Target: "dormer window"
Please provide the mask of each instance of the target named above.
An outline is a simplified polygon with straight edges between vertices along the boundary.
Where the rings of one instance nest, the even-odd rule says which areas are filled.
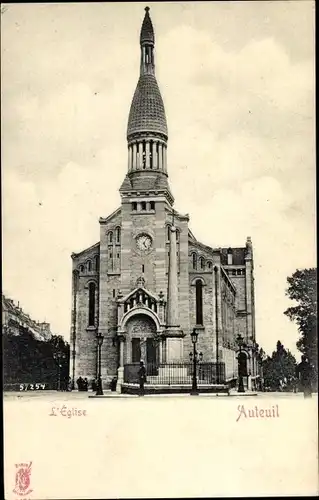
[[[232,265],[233,263],[233,255],[232,250],[230,247],[227,251],[227,265]]]

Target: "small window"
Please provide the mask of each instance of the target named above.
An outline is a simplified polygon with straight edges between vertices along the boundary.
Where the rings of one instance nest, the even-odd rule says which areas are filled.
[[[212,268],[212,264],[209,260],[207,263],[208,269],[211,269]]]
[[[192,255],[192,261],[193,269],[195,269],[196,271],[197,267],[197,256],[194,252]]]
[[[113,297],[114,299],[116,295],[116,291],[114,288],[113,290]]]
[[[109,256],[110,259],[112,259],[112,253],[110,253]]]
[[[137,202],[133,202],[132,205],[132,211],[137,211]]]
[[[117,229],[116,227],[116,243],[120,243],[121,235],[119,226]]]
[[[170,226],[167,226],[167,241],[170,241]]]
[[[120,258],[120,254],[118,252],[117,256],[118,260]]]
[[[142,265],[142,273],[144,273],[144,269],[145,269],[144,265]]]
[[[150,208],[151,210],[155,210],[155,203],[156,202],[152,201],[150,203]]]
[[[111,232],[113,231],[109,232],[108,239],[109,239],[109,243],[112,243],[113,241],[113,232]]]
[[[200,266],[202,270],[205,269],[205,261],[203,257],[201,257],[200,260]]]
[[[146,202],[141,202],[141,210],[145,211],[146,209]]]
[[[82,264],[80,267],[80,272],[84,273],[82,272],[84,272],[84,267]]]
[[[99,256],[97,256],[99,255],[95,256],[95,270],[98,271],[99,271]]]
[[[87,263],[87,269],[89,272],[92,271],[92,262],[89,260]]]

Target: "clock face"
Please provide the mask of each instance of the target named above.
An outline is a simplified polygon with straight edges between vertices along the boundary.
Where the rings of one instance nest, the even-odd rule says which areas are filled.
[[[143,252],[150,250],[150,249],[152,245],[152,240],[149,235],[143,234],[139,236],[138,236],[136,240],[136,244],[138,249]]]

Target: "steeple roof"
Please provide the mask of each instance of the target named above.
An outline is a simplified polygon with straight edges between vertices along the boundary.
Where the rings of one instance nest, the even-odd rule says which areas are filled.
[[[153,26],[149,14],[149,9],[147,6],[140,34],[141,54],[141,64],[140,75],[131,105],[128,122],[127,133],[128,141],[132,134],[149,132],[164,135],[167,139],[167,125],[164,105],[155,75],[155,69],[153,47],[155,42]]]
[[[145,74],[140,76],[132,101],[129,116],[127,132],[128,139],[131,134],[139,132],[153,132],[163,134],[167,137],[167,125],[164,105],[155,76],[151,74]]]
[[[140,36],[140,43],[142,44],[146,42],[149,42],[154,44],[155,40],[154,39],[154,32],[152,23],[151,19],[149,15],[149,7],[145,7],[145,14],[141,29]]]

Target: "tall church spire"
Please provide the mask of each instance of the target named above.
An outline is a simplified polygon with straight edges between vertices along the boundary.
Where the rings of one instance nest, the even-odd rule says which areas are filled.
[[[153,26],[149,12],[150,8],[146,6],[140,34],[140,48],[141,52],[140,69],[140,75],[132,101],[129,116],[127,130],[128,152],[128,176],[130,180],[142,179],[141,174],[146,171],[143,178],[153,179],[158,188],[166,189],[169,193],[168,198],[173,201],[167,182],[167,142],[168,138],[167,125],[164,105],[155,75],[155,38]],[[126,187],[128,182],[124,181]]]
[[[148,68],[154,75],[154,46],[155,42],[154,31],[151,19],[149,13],[149,7],[145,7],[145,14],[141,29],[140,35],[141,55],[141,74],[148,71]]]

